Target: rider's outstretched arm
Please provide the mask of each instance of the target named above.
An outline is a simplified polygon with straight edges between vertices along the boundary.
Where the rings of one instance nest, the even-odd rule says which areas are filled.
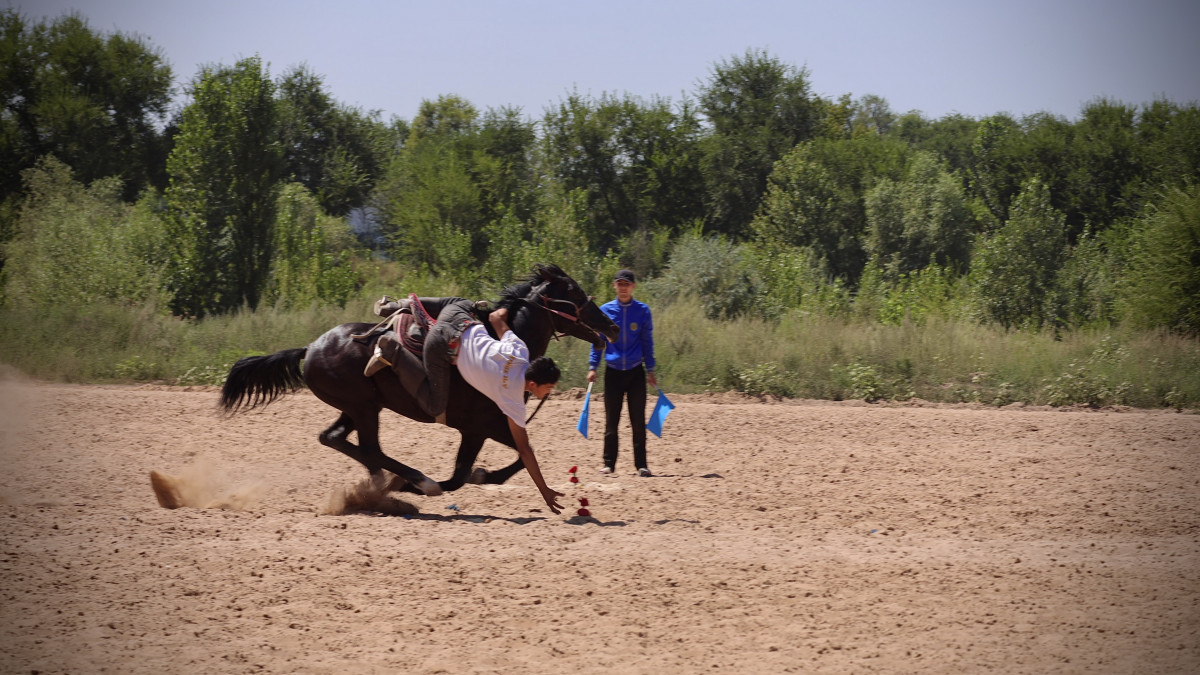
[[[550,489],[546,484],[528,438],[526,429],[520,426],[511,418],[506,418],[513,436],[518,454],[531,478],[540,492],[545,502],[552,512],[558,515],[563,507],[557,502],[557,498],[565,494]]]

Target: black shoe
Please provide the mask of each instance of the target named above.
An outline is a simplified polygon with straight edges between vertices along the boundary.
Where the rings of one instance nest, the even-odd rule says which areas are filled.
[[[643,467],[643,468],[638,469],[638,473],[640,477],[652,477],[652,474],[648,468]]]

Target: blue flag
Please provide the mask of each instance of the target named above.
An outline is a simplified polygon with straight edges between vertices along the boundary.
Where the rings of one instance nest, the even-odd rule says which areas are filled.
[[[663,425],[670,411],[675,407],[673,403],[669,401],[661,389],[658,389],[658,399],[648,422],[646,428],[657,436],[661,438]]]
[[[583,435],[585,439],[588,437],[588,416],[590,401],[590,396],[594,382],[589,384],[585,398],[585,403],[580,416],[577,426],[577,430]]]

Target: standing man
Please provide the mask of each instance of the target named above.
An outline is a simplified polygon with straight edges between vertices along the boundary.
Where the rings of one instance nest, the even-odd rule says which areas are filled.
[[[605,368],[604,382],[605,424],[602,474],[614,473],[618,452],[618,429],[622,400],[628,400],[630,422],[632,426],[634,462],[640,476],[651,477],[647,462],[645,412],[647,384],[657,388],[651,311],[647,305],[633,298],[636,281],[632,270],[621,270],[616,274],[613,284],[617,297],[599,308],[620,327],[620,334],[616,342],[609,344],[604,352]],[[588,383],[595,382],[601,355],[600,348],[593,347],[589,360]]]

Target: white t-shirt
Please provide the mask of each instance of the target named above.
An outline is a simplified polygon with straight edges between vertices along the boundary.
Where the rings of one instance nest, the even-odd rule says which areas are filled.
[[[483,324],[474,324],[461,334],[461,343],[457,359],[457,367],[466,381],[497,404],[501,411],[521,427],[525,428],[525,375],[529,365],[529,354],[526,344],[511,330],[505,332],[499,341],[492,339]]]

